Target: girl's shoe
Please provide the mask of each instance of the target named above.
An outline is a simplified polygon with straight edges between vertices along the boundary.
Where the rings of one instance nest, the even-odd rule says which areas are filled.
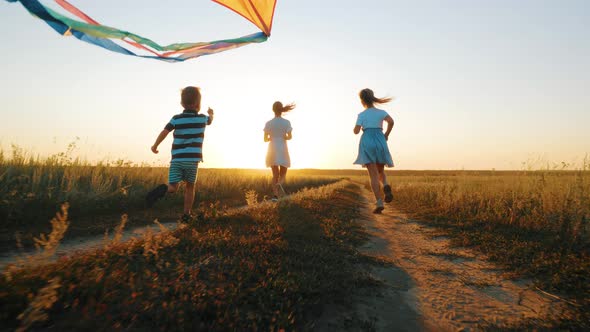
[[[385,199],[384,199],[386,203],[390,203],[393,199],[392,189],[391,189],[390,185],[385,185],[383,189],[385,195]]]
[[[161,184],[155,188],[146,195],[146,204],[148,207],[152,207],[156,201],[160,199],[165,196],[165,195],[168,190],[168,186],[165,184]]]
[[[384,209],[383,201],[380,199],[378,199],[376,204],[376,208],[373,211],[374,214],[380,214]]]

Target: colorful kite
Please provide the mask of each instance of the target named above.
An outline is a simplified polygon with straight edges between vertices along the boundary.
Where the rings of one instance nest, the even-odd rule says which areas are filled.
[[[210,42],[188,43],[176,43],[164,46],[158,44],[151,40],[129,32],[100,24],[80,10],[65,0],[55,0],[56,4],[83,21],[78,21],[55,11],[36,0],[5,0],[9,2],[19,2],[32,14],[43,20],[56,31],[65,36],[73,36],[81,40],[114,52],[145,58],[150,58],[172,62],[178,62],[204,55],[212,54],[254,43],[264,42],[270,36],[276,0],[212,0],[234,11],[250,21],[262,30],[260,32],[234,39],[219,40]],[[148,52],[152,55],[138,54],[115,42],[119,40],[144,52]]]

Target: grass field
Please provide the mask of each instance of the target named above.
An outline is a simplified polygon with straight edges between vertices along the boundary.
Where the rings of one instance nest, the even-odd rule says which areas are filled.
[[[125,243],[109,245],[102,250],[62,258],[58,262],[24,269],[8,268],[0,278],[0,324],[7,328],[50,327],[59,330],[107,329],[158,330],[310,330],[321,313],[322,304],[329,301],[350,302],[350,289],[376,286],[376,282],[356,268],[356,264],[382,264],[359,253],[356,248],[366,238],[356,221],[359,213],[358,187],[340,182],[315,189],[305,190],[278,204],[255,204],[235,214],[206,219],[167,233],[151,235]]]
[[[150,224],[156,218],[163,220],[174,220],[181,211],[183,197],[182,190],[175,195],[169,195],[153,209],[146,209],[144,199],[147,192],[157,185],[167,181],[168,168],[164,167],[147,167],[126,165],[122,162],[93,165],[61,156],[44,159],[26,157],[21,153],[17,153],[10,158],[5,158],[0,152],[0,218],[3,222],[0,228],[0,248],[13,248],[17,240],[24,246],[32,245],[33,236],[50,230],[49,221],[62,202],[68,201],[70,208],[70,218],[72,222],[68,235],[78,235],[101,234],[105,229],[114,227],[118,223],[121,214],[128,213],[131,225]],[[269,170],[212,169],[199,169],[195,205],[219,204],[220,208],[246,205],[246,192],[255,193],[260,200],[272,194]],[[306,187],[314,187],[338,181],[334,176],[321,176],[294,170],[289,172],[286,187],[289,192],[295,192]]]
[[[46,312],[34,302],[54,299],[47,320],[63,328],[82,328],[106,323],[99,318],[109,316],[109,322],[120,328],[169,328],[180,321],[184,328],[271,329],[281,327],[310,329],[318,304],[327,296],[346,297],[341,290],[372,282],[354,273],[352,266],[359,258],[354,246],[362,241],[363,233],[354,222],[360,204],[353,189],[333,184],[344,177],[368,186],[368,178],[364,170],[290,170],[288,190],[292,192],[333,183],[327,187],[303,191],[276,208],[254,204],[254,196],[259,201],[271,193],[269,170],[201,169],[199,175],[197,201],[202,203],[200,210],[210,215],[206,219],[163,236],[152,236],[66,259],[47,266],[6,272],[0,281],[0,294],[4,325],[16,327],[25,321],[16,318],[21,312]],[[416,219],[434,226],[451,237],[455,245],[473,247],[517,276],[532,278],[538,287],[571,301],[578,311],[579,317],[557,326],[576,329],[590,319],[590,173],[586,164],[582,170],[495,171],[388,171],[394,194],[393,205]],[[62,158],[38,159],[0,157],[0,216],[4,222],[0,233],[5,246],[14,245],[15,233],[31,244],[33,236],[52,229],[48,221],[64,201],[70,202],[68,234],[78,235],[93,225],[98,233],[118,225],[122,212],[138,223],[150,223],[156,218],[174,218],[182,205],[182,195],[172,196],[147,213],[143,205],[144,194],[152,187],[166,180],[167,168],[130,166],[123,163],[90,165]],[[210,204],[232,206],[253,205],[250,209],[231,216],[212,216]],[[192,287],[189,292],[173,286],[177,283]],[[71,317],[84,317],[75,327]],[[330,279],[338,281],[339,287],[330,284]]]

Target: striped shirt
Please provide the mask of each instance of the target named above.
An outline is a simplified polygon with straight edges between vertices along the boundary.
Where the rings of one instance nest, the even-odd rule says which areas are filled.
[[[203,160],[202,150],[205,128],[207,124],[209,117],[203,114],[199,114],[193,110],[184,110],[183,113],[175,115],[165,127],[165,130],[173,131],[172,158],[172,162],[178,161],[199,162]]]

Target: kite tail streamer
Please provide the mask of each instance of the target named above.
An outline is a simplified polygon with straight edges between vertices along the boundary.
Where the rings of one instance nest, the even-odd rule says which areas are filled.
[[[57,4],[72,14],[85,21],[83,22],[72,19],[54,11],[36,0],[5,0],[9,2],[19,2],[33,15],[43,20],[57,32],[63,35],[71,35],[80,40],[117,53],[145,58],[155,59],[170,62],[179,62],[202,56],[221,52],[253,43],[260,43],[269,39],[265,33],[260,32],[238,38],[196,43],[177,43],[163,46],[147,38],[119,29],[103,25],[93,19],[74,6],[64,0],[56,0]],[[120,40],[137,48],[148,52],[153,55],[144,55],[138,54],[114,42],[113,40]]]

